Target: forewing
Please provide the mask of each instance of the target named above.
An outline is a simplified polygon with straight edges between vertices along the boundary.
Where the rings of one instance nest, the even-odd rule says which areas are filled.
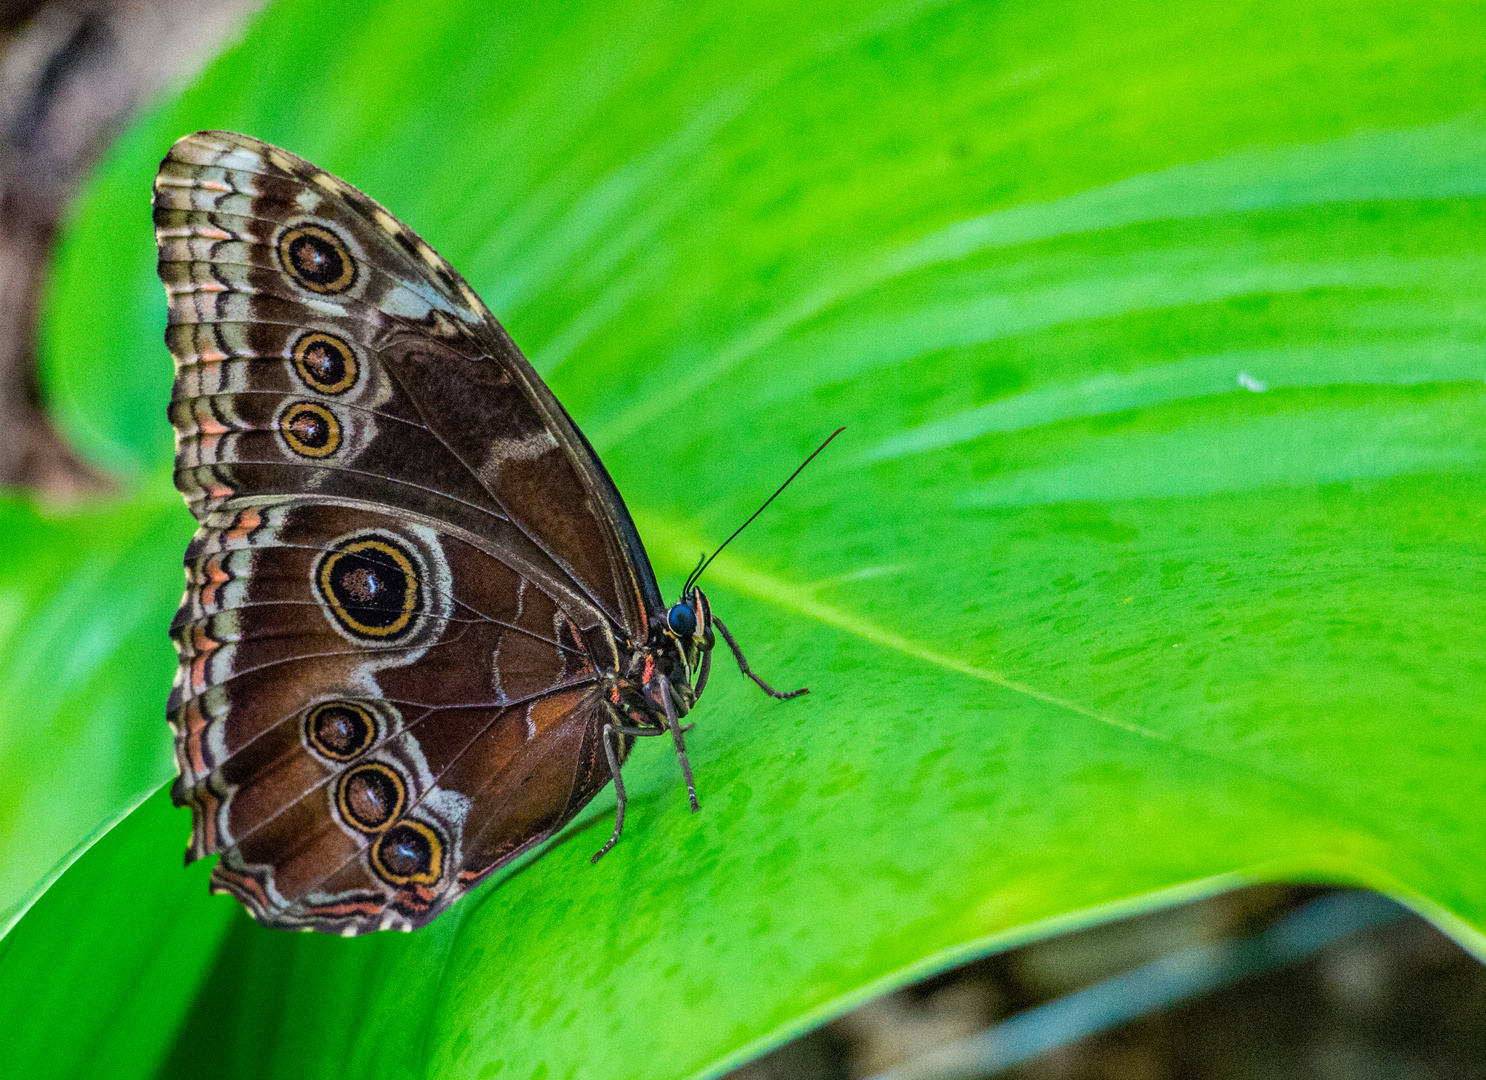
[[[422,240],[372,199],[297,157],[246,136],[204,131],[180,140],[163,162],[155,187],[155,222],[170,310],[169,341],[179,372],[171,413],[182,441],[176,481],[199,516],[236,498],[298,493],[363,498],[427,513],[476,531],[515,529],[580,592],[633,637],[644,638],[648,617],[661,606],[651,569],[624,504],[596,456],[540,379],[462,278]]]

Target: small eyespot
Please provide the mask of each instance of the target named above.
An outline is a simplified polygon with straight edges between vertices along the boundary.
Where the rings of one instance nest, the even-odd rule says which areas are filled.
[[[302,382],[312,390],[329,395],[340,394],[354,386],[359,374],[359,366],[354,351],[346,341],[332,334],[321,332],[309,332],[300,336],[293,348],[292,355],[295,368]]]
[[[419,821],[404,820],[382,833],[372,847],[370,860],[373,870],[384,880],[396,886],[406,886],[412,884],[431,885],[436,884],[443,870],[443,844],[440,837],[430,827]]]
[[[355,702],[336,700],[317,705],[307,715],[305,725],[307,741],[316,752],[334,761],[351,761],[373,744],[377,734],[377,725],[371,713],[363,706]]]
[[[316,293],[333,294],[345,292],[354,284],[357,274],[356,264],[345,244],[336,233],[327,228],[313,224],[304,224],[287,230],[278,239],[277,250],[281,267],[298,284]]]
[[[337,791],[337,803],[342,819],[358,830],[368,833],[378,832],[392,822],[401,811],[406,800],[406,785],[394,770],[382,763],[371,762],[351,770],[342,775]]]
[[[695,633],[697,625],[696,616],[692,608],[684,602],[679,602],[670,608],[667,617],[667,621],[670,628],[679,637],[686,638]]]
[[[300,457],[325,458],[335,452],[341,441],[340,426],[333,413],[325,407],[313,402],[295,402],[280,415],[279,430],[289,448]]]

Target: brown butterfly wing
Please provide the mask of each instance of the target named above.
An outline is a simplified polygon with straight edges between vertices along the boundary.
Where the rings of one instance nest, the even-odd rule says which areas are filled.
[[[425,244],[369,199],[296,158],[244,136],[202,132],[175,144],[156,181],[155,218],[177,376],[170,414],[177,431],[177,484],[202,525],[187,554],[187,593],[171,630],[182,660],[169,708],[180,770],[175,800],[194,809],[191,857],[223,852],[212,879],[268,924],[352,933],[423,924],[496,865],[551,834],[607,782],[600,680],[620,664],[615,635],[643,626],[655,587],[648,564],[629,560],[632,526],[605,473],[540,381],[462,281]]]
[[[202,356],[332,357],[330,372],[339,373],[338,343],[304,335],[305,323],[351,347],[363,342],[378,352],[380,375],[400,383],[403,405],[433,439],[469,474],[457,482],[441,472],[459,498],[474,479],[507,518],[564,570],[566,576],[633,637],[645,638],[649,617],[663,607],[647,557],[623,502],[601,463],[548,389],[462,278],[420,238],[369,197],[295,156],[246,136],[202,131],[175,144],[156,179],[156,224],[171,313],[172,349],[185,365]],[[404,464],[393,478],[398,485],[417,484],[421,448],[400,427],[389,441]],[[372,493],[374,502],[388,497],[385,487]],[[365,392],[377,393],[382,384],[372,379]],[[295,372],[320,370],[296,363]]]

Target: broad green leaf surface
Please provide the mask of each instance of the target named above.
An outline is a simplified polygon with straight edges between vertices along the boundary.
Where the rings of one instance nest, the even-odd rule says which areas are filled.
[[[139,483],[135,501],[58,522],[7,504],[1,753],[22,794],[0,801],[6,849],[29,852],[0,884],[17,904],[74,848],[169,775],[160,714],[170,669],[161,652],[188,520],[166,503],[168,365],[146,201],[155,165],[174,137],[205,126],[243,130],[282,144],[358,184],[417,229],[472,280],[590,436],[632,507],[668,591],[829,429],[849,430],[708,573],[710,595],[763,674],[813,693],[775,704],[718,664],[692,739],[704,811],[690,816],[671,755],[641,746],[626,772],[633,798],[624,841],[596,868],[587,859],[608,832],[613,796],[600,796],[547,854],[483,889],[424,933],[348,941],[261,931],[179,865],[187,818],[156,795],[64,872],[0,945],[0,995],[22,1074],[664,1078],[712,1073],[866,996],[962,955],[1255,877],[1349,880],[1391,891],[1485,952],[1486,888],[1475,841],[1486,822],[1486,306],[1486,88],[1478,6],[916,4],[515,6],[277,5],[199,83],[124,137],[89,192],[59,257],[46,332],[50,398],[82,448]]]

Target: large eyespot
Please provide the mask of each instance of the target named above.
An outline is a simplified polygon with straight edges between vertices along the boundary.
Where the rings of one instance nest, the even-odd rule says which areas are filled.
[[[667,622],[670,628],[678,637],[687,638],[694,634],[697,626],[696,615],[692,608],[684,602],[678,602],[670,608],[667,617]]]
[[[305,733],[308,744],[318,754],[335,761],[348,761],[357,757],[372,745],[376,738],[377,726],[372,714],[360,704],[347,701],[330,701],[316,706],[308,712],[305,722]]]
[[[401,637],[412,627],[414,614],[418,610],[420,585],[411,554],[390,537],[380,535],[343,541],[321,558],[314,572],[315,591],[327,612],[339,626],[355,637],[388,641]]]
[[[443,845],[437,834],[429,827],[418,821],[407,820],[399,823],[381,834],[372,848],[371,865],[376,873],[391,884],[400,886],[410,884],[432,885],[438,881],[442,869]]]
[[[369,833],[379,831],[393,821],[403,809],[406,793],[405,784],[393,769],[381,763],[368,763],[344,773],[337,788],[337,803],[342,819],[360,831]]]
[[[341,443],[341,428],[335,416],[328,408],[313,402],[300,401],[292,403],[281,414],[278,425],[280,432],[291,451],[301,456],[315,458],[327,457],[336,451]]]
[[[356,264],[342,240],[332,231],[319,225],[305,224],[286,230],[279,238],[277,249],[280,264],[295,282],[316,293],[331,294],[344,292],[354,284],[357,274]]]
[[[331,334],[320,332],[309,332],[301,336],[295,343],[292,354],[294,364],[300,378],[309,389],[328,395],[341,394],[354,385],[359,374],[359,366],[354,351],[347,342]]]

